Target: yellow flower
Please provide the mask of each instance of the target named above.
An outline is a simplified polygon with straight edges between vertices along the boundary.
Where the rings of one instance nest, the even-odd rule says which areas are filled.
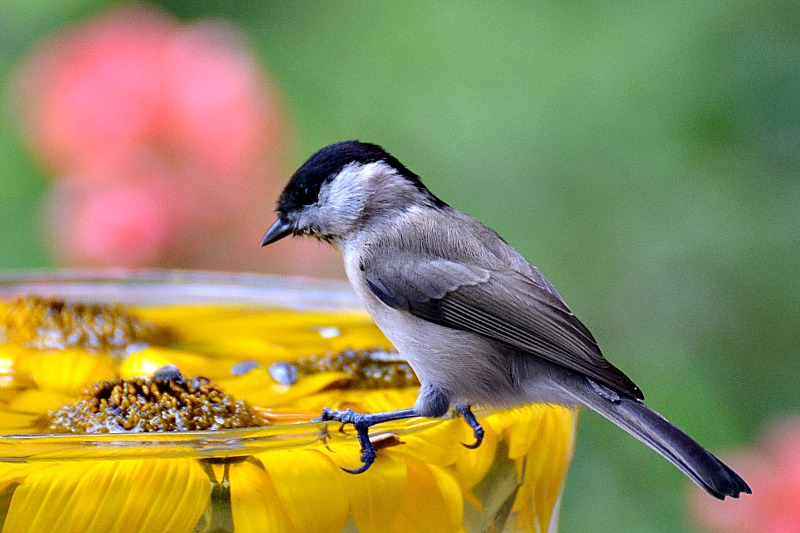
[[[310,422],[323,407],[352,408],[365,413],[412,406],[419,390],[409,382],[399,388],[369,388],[348,366],[315,372],[310,355],[390,346],[364,313],[304,311],[216,305],[178,305],[130,309],[133,318],[155,326],[147,331],[170,331],[168,346],[133,342],[114,354],[74,347],[46,351],[11,341],[0,345],[0,509],[3,531],[252,531],[265,532],[348,531],[371,532],[550,531],[574,444],[576,414],[572,410],[549,406],[531,406],[507,412],[477,412],[486,432],[482,445],[474,451],[461,445],[475,440],[469,427],[461,418],[417,419],[380,425],[372,429],[379,456],[370,470],[355,476],[341,470],[360,466],[360,447],[352,427]],[[204,375],[233,398],[245,400],[275,426],[212,432],[82,435],[41,435],[41,420],[49,411],[77,400],[81,389],[97,381],[145,376],[168,364],[176,365],[185,376]],[[277,382],[269,367],[278,362],[301,368],[294,382]]]
[[[209,485],[207,476],[195,460],[177,458],[173,459],[141,459],[135,460],[58,462],[42,465],[29,465],[27,475],[16,466],[0,462],[0,487],[6,487],[15,480],[19,485],[14,492],[3,527],[3,533],[42,531],[165,531],[193,531],[188,525],[197,523],[206,506]]]

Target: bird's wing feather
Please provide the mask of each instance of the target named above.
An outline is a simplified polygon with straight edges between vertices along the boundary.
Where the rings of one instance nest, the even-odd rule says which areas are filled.
[[[400,262],[380,260],[372,255],[366,255],[361,264],[367,286],[384,304],[446,327],[472,332],[509,345],[590,377],[620,393],[641,400],[643,395],[633,382],[605,359],[590,332],[571,312],[557,294],[549,290],[550,284],[514,271],[500,271],[443,259],[419,258]]]

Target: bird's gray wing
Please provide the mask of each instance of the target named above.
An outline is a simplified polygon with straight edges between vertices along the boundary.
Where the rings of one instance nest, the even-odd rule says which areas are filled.
[[[500,271],[443,259],[422,258],[399,261],[387,261],[368,254],[360,265],[369,288],[384,304],[446,327],[472,332],[509,345],[590,377],[620,393],[636,399],[643,399],[642,393],[631,380],[604,358],[594,338],[585,326],[574,316],[558,294],[549,290],[552,285],[514,271]]]

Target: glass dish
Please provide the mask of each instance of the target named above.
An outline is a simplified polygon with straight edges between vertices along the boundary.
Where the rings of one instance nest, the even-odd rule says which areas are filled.
[[[574,445],[576,413],[560,407],[531,406],[508,412],[475,411],[486,431],[485,442],[475,451],[461,445],[472,441],[472,433],[461,418],[417,419],[373,427],[379,457],[369,471],[355,476],[341,470],[358,466],[360,453],[353,428],[311,421],[322,406],[372,411],[412,406],[416,391],[413,386],[380,389],[354,384],[353,378],[338,371],[301,376],[294,384],[278,384],[267,371],[271,361],[293,364],[305,357],[348,350],[391,349],[345,283],[258,275],[171,271],[48,271],[0,273],[0,317],[9,311],[9,302],[22,295],[53,297],[72,302],[122,304],[155,324],[179,332],[171,346],[138,348],[115,360],[103,353],[86,354],[75,348],[36,350],[9,342],[0,343],[0,512],[4,531],[375,531],[555,531],[562,487]],[[185,432],[77,434],[52,434],[37,425],[46,412],[79,397],[80,389],[99,379],[148,374],[162,363],[176,364],[185,375],[205,374],[227,392],[257,407],[270,423],[265,427]],[[245,361],[253,370],[242,372],[231,371]]]

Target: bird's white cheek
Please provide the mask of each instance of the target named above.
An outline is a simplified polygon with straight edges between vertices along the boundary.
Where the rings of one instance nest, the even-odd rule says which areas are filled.
[[[314,227],[314,218],[312,214],[306,213],[305,212],[300,214],[297,218],[295,223],[295,227],[300,230],[308,229]]]

